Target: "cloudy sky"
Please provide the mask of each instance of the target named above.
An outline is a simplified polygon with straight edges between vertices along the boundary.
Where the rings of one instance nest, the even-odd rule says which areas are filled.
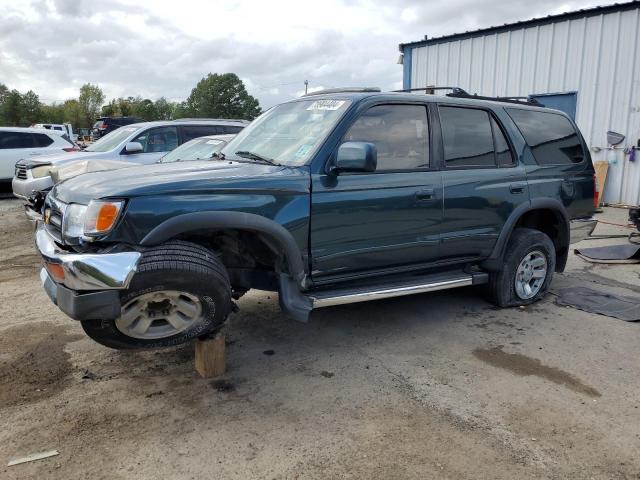
[[[343,86],[378,86],[384,89],[400,88],[402,68],[397,63],[399,43],[489,26],[598,5],[599,1],[515,0],[326,0],[319,2],[276,0],[267,1],[217,0],[0,0],[0,82],[24,92],[31,88],[47,103],[77,96],[78,88],[85,82],[98,83],[108,97],[138,95],[154,99],[164,96],[172,100],[183,100],[199,80],[209,72],[235,72],[243,79],[250,93],[258,98],[264,108],[297,96],[304,90],[303,81],[308,78],[311,88]]]

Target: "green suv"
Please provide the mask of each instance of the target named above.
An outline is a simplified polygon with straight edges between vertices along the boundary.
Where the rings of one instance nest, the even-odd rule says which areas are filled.
[[[456,91],[446,96],[387,93],[372,89],[341,89],[309,95],[271,108],[247,127],[211,161],[153,165],[82,175],[58,184],[47,197],[35,242],[45,262],[40,277],[51,300],[69,316],[80,321],[89,337],[112,348],[151,348],[178,344],[219,329],[235,306],[233,302],[251,288],[278,292],[282,310],[296,320],[307,321],[314,308],[486,283],[490,299],[502,308],[536,302],[547,291],[554,272],[564,270],[570,244],[588,236],[594,228],[594,171],[586,144],[573,121],[561,112],[513,100],[490,101]]]

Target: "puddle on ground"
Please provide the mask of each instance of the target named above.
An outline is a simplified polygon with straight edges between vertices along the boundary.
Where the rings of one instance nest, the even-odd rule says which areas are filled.
[[[569,373],[557,368],[544,365],[537,359],[520,354],[503,352],[502,346],[486,349],[477,349],[473,351],[474,356],[484,362],[496,367],[504,369],[521,376],[536,376],[552,382],[566,387],[575,392],[585,394],[592,397],[600,397],[601,395],[597,390],[583,383],[578,379]]]

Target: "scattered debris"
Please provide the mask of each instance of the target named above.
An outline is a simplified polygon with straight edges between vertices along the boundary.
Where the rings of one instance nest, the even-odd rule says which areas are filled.
[[[218,379],[220,380],[215,380],[210,384],[212,388],[220,392],[226,393],[231,392],[235,390],[235,385],[229,381],[224,379]]]
[[[269,356],[271,356],[275,354],[275,351],[271,349],[263,351],[263,354]]]
[[[59,450],[50,450],[48,451],[31,454],[21,458],[11,460],[6,466],[12,466],[44,459],[55,456],[59,455]]]
[[[161,390],[153,392],[152,392],[144,396],[147,398],[151,398],[155,396],[163,395],[165,393]]]
[[[334,374],[333,372],[323,371],[320,373],[323,377],[328,378],[330,378],[334,376]]]
[[[82,379],[96,380],[96,375],[92,372],[87,369],[86,369],[83,374]]]

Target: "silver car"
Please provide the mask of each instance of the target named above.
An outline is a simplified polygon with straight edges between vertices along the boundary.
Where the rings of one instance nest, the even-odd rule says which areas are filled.
[[[242,120],[210,119],[186,119],[179,120],[138,123],[119,128],[103,137],[80,152],[61,155],[41,156],[37,160],[25,159],[17,162],[12,185],[14,195],[24,200],[28,201],[34,192],[44,191],[53,186],[55,170],[72,162],[101,160],[130,162],[134,164],[153,164],[165,154],[185,142],[197,137],[218,134],[236,134],[250,122]]]

